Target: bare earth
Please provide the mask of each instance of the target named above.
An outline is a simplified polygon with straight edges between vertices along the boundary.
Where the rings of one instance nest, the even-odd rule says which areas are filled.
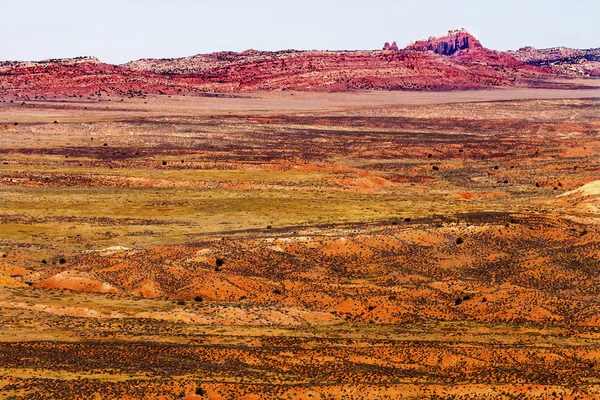
[[[587,90],[513,89],[451,92],[249,93],[237,98],[149,96],[145,99],[0,101],[0,399],[340,399],[375,398],[535,399],[540,398],[586,399],[600,398],[600,87],[597,80],[586,80]]]

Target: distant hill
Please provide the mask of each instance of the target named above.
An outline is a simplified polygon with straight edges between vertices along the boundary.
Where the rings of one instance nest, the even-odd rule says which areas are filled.
[[[600,48],[583,50],[562,47],[558,47],[546,49],[536,49],[532,47],[525,47],[515,51],[506,52],[510,55],[521,61],[525,62],[531,65],[550,67],[565,74],[580,76],[585,76],[600,77]]]
[[[335,51],[304,51],[290,50],[271,52],[252,50],[241,52],[222,52],[172,59],[143,59],[120,65],[105,64],[92,57],[31,62],[0,62],[0,97],[39,98],[98,96],[142,96],[150,94],[231,94],[243,92],[281,90],[313,91],[400,90],[457,90],[512,86],[527,87],[552,87],[556,78],[597,75],[597,51],[574,50],[563,58],[552,59],[545,55],[548,51],[528,48],[513,52],[499,52],[486,48],[466,30],[454,30],[445,35],[415,42],[400,50],[395,42],[391,45],[387,42],[383,50]]]

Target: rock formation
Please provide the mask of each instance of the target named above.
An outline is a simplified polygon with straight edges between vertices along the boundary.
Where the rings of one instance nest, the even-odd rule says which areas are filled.
[[[395,40],[390,46],[389,42],[385,42],[383,49],[385,51],[398,51],[399,49],[397,44]]]
[[[557,47],[545,49],[538,49],[528,46],[515,51],[509,51],[508,54],[521,61],[530,65],[550,67],[565,74],[576,76],[600,76],[600,48],[592,49],[575,49],[563,47]]]
[[[458,30],[450,30],[447,35],[438,37],[431,37],[427,40],[418,41],[406,48],[413,50],[424,51],[431,50],[438,54],[449,56],[452,55],[461,50],[477,48],[483,48],[480,42],[465,29]]]
[[[522,62],[509,54],[484,48],[478,40],[464,30],[455,30],[445,36],[416,42],[405,49],[399,49],[396,42],[385,42],[384,51],[308,51],[286,50],[273,52],[252,50],[241,52],[222,52],[169,59],[143,59],[120,65],[105,64],[92,57],[36,62],[0,62],[0,99],[18,100],[70,97],[108,98],[113,97],[141,97],[151,94],[176,95],[190,94],[208,96],[225,93],[278,90],[321,91],[383,90],[441,90],[474,89],[498,86],[542,86],[563,72],[551,65]],[[597,74],[599,69],[591,63],[588,75]]]

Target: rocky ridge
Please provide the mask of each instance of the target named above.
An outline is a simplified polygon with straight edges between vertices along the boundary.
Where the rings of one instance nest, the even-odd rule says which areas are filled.
[[[396,42],[385,44],[383,50],[339,51],[310,51],[288,50],[273,52],[250,50],[239,52],[222,52],[171,59],[143,59],[119,65],[104,64],[94,57],[84,57],[36,62],[0,62],[0,99],[23,99],[95,96],[99,97],[191,94],[198,95],[279,90],[314,91],[397,90],[457,90],[512,86],[525,87],[553,87],[555,77],[566,77],[567,72],[551,64],[488,49],[465,29],[449,31],[446,36],[434,37],[411,44],[404,49],[399,49]],[[587,75],[595,75],[594,65],[585,69]]]
[[[507,54],[519,60],[532,65],[550,67],[565,74],[577,76],[600,76],[600,48],[590,49],[575,49],[563,47],[557,47],[545,49],[538,49],[528,46],[515,51],[508,51]]]

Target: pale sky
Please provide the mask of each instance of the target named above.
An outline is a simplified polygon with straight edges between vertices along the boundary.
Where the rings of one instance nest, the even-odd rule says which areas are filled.
[[[316,0],[291,1],[281,0],[168,0],[0,0],[0,60],[34,60],[91,55],[109,63],[124,63],[133,59],[179,57],[225,50],[241,51],[251,48],[261,50],[304,49],[339,50],[380,49],[385,41],[397,41],[401,48],[411,41],[443,34],[451,29],[467,28],[487,47],[499,50],[515,49],[528,45],[540,48],[563,46],[582,48],[600,47],[600,0],[466,0],[454,1]]]

